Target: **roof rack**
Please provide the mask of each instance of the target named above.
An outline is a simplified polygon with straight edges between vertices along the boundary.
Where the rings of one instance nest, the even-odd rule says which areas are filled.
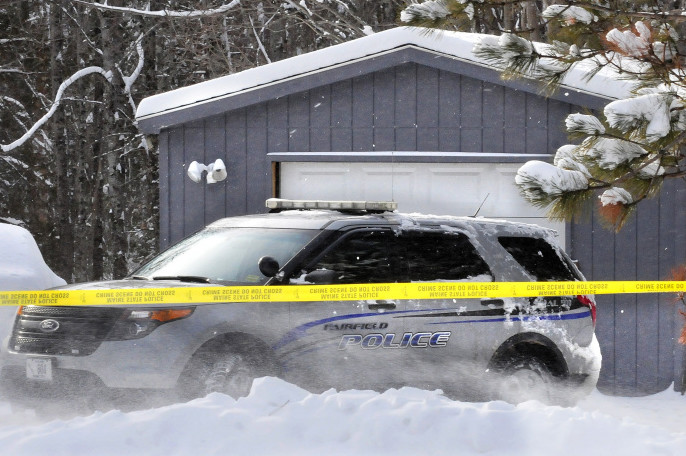
[[[344,212],[360,212],[362,211],[370,213],[391,212],[397,210],[397,202],[392,201],[388,202],[380,201],[337,201],[315,200],[297,200],[274,198],[266,199],[266,206],[272,212],[276,212],[284,210],[312,210],[321,209],[336,210]]]

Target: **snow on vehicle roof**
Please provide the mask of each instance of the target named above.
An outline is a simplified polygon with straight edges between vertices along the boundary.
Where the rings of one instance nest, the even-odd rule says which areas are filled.
[[[212,228],[249,227],[289,228],[310,229],[321,229],[335,221],[342,220],[361,225],[381,220],[385,224],[398,225],[402,228],[408,228],[426,226],[441,226],[468,230],[472,230],[476,227],[480,230],[491,234],[500,233],[508,233],[531,236],[544,236],[548,238],[553,238],[558,235],[555,230],[531,224],[479,217],[440,215],[431,215],[415,213],[384,212],[377,214],[343,212],[335,210],[288,210],[276,213],[239,216],[219,219],[207,227]]]
[[[276,83],[359,61],[403,48],[414,47],[448,57],[491,68],[492,66],[474,55],[473,48],[484,36],[480,34],[445,31],[438,33],[430,33],[425,29],[413,27],[397,27],[323,49],[296,56],[233,74],[145,98],[140,102],[136,115],[137,120],[148,118],[193,105],[229,97]],[[610,99],[624,98],[630,95],[630,86],[628,82],[620,80],[617,75],[608,68],[604,68],[590,81],[586,80],[588,68],[577,67],[572,69],[564,79],[561,88],[567,89]]]

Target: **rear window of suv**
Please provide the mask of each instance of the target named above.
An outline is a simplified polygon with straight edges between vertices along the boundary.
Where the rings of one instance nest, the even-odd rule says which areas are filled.
[[[558,252],[558,251],[545,240],[540,238],[524,237],[498,237],[499,242],[512,257],[532,276],[538,281],[569,281],[580,280],[574,270]]]
[[[460,233],[439,233],[406,231],[400,236],[401,244],[404,248],[407,261],[409,278],[411,282],[418,281],[457,281],[478,278],[479,280],[492,281],[493,278],[488,266],[465,235]]]

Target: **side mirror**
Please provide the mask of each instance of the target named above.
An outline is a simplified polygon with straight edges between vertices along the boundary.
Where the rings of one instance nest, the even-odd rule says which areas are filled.
[[[278,272],[280,268],[279,264],[277,260],[270,256],[262,256],[258,261],[258,267],[260,271],[264,276],[269,277],[274,277]]]
[[[336,271],[325,269],[319,269],[311,272],[304,276],[304,280],[309,283],[312,283],[318,285],[326,285],[335,283],[338,275]]]

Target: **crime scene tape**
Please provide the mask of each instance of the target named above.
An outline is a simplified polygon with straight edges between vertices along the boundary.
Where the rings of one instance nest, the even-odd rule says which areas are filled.
[[[652,293],[686,293],[686,281],[590,281],[586,282],[440,282],[331,285],[247,286],[194,286],[167,288],[148,288],[105,290],[65,290],[0,292],[0,306],[46,305],[61,306],[191,304],[245,302],[306,302],[325,301],[458,299],[473,298],[505,298],[601,294]]]

